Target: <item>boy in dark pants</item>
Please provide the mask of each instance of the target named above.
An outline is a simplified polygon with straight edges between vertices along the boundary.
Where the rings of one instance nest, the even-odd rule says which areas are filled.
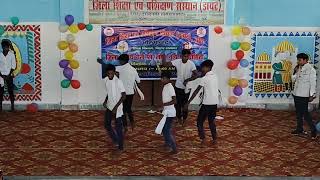
[[[297,65],[294,70],[293,76],[292,78],[294,83],[295,83],[293,92],[294,100],[296,111],[297,125],[296,129],[291,133],[295,135],[303,134],[303,118],[307,122],[310,128],[311,132],[311,138],[314,139],[316,138],[317,134],[315,126],[312,120],[311,114],[308,111],[308,104],[313,101],[316,97],[316,71],[312,65],[308,63],[309,58],[307,54],[303,53],[297,54]]]
[[[197,119],[197,124],[199,136],[203,145],[204,141],[205,143],[205,134],[203,124],[206,118],[208,118],[209,125],[212,137],[213,143],[215,143],[216,139],[216,129],[215,120],[217,108],[217,104],[219,103],[218,79],[216,75],[212,70],[212,68],[214,64],[211,60],[205,60],[201,65],[201,70],[204,76],[201,79],[200,85],[196,89],[187,103],[184,108],[187,110],[189,105],[203,87],[203,92],[204,92],[200,110]]]
[[[171,131],[172,123],[174,119],[176,116],[176,111],[174,105],[176,102],[176,97],[174,89],[170,81],[171,75],[170,71],[166,71],[161,73],[161,81],[164,85],[162,93],[163,109],[163,113],[165,117],[166,115],[166,121],[162,131],[165,141],[165,145],[171,148],[171,153],[176,154],[177,152],[176,144]]]
[[[114,143],[118,145],[118,148],[121,152],[123,149],[123,126],[122,122],[123,114],[123,107],[122,103],[125,99],[125,95],[126,96],[124,87],[122,81],[118,79],[115,75],[115,66],[108,64],[106,68],[107,77],[104,79],[106,84],[106,90],[107,94],[105,100],[103,104],[104,107],[107,108],[105,115],[105,127],[109,134],[113,142]],[[115,117],[116,133],[112,127],[112,120],[114,116]]]
[[[176,68],[177,74],[177,79],[175,85],[175,90],[177,98],[177,102],[175,106],[176,108],[178,121],[182,124],[184,124],[188,116],[188,112],[183,109],[184,106],[187,102],[190,94],[189,93],[185,93],[186,84],[190,81],[196,80],[197,76],[197,70],[195,65],[189,58],[191,51],[187,49],[183,49],[185,50],[182,50],[182,59],[177,59],[170,62],[166,62],[164,57],[162,61],[162,65],[165,66],[173,66]]]
[[[10,52],[11,42],[8,40],[2,40],[1,45],[3,50],[1,54],[0,55],[0,111],[2,111],[2,105],[4,93],[4,84],[8,85],[7,86],[10,99],[11,103],[11,111],[14,111],[14,87],[13,80],[14,76],[13,71],[15,70],[16,66],[16,59],[14,54],[11,50]]]
[[[121,54],[118,58],[120,65],[121,66],[116,66],[116,74],[123,83],[126,91],[126,98],[123,103],[123,109],[124,113],[123,124],[125,131],[126,132],[127,132],[128,126],[128,120],[129,119],[132,130],[135,126],[134,118],[132,110],[132,104],[135,92],[136,86],[139,88],[140,78],[137,71],[134,67],[130,65],[129,60],[129,55],[127,54]],[[102,59],[98,58],[97,61],[98,63],[103,64]]]

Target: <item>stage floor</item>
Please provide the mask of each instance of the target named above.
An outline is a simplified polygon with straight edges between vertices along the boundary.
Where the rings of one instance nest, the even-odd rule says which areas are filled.
[[[295,116],[293,112],[258,110],[232,109],[228,110],[221,110],[218,114],[223,115],[226,119],[217,121],[218,139],[216,144],[210,144],[210,134],[207,128],[207,144],[202,147],[198,138],[196,126],[196,112],[191,113],[186,127],[184,128],[177,124],[174,128],[179,154],[171,155],[163,149],[163,138],[153,132],[160,118],[160,115],[139,111],[135,113],[137,125],[134,131],[129,130],[126,137],[125,152],[120,155],[116,153],[112,144],[104,129],[102,111],[44,111],[35,113],[21,112],[11,113],[7,112],[0,114],[0,167],[6,176],[159,176],[204,176],[287,176],[320,176],[320,145],[319,140],[313,141],[306,137],[291,136],[290,132],[295,125]]]

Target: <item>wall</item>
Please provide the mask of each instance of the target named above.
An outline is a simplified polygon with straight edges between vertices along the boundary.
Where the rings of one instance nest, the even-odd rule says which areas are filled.
[[[83,3],[87,0],[16,0],[14,4],[12,0],[2,1],[0,9],[0,24],[6,23],[11,16],[18,16],[21,20],[23,24],[41,24],[41,45],[42,67],[42,100],[39,104],[86,105],[100,105],[104,99],[104,85],[101,79],[101,67],[96,63],[96,59],[100,54],[100,25],[94,25],[94,30],[90,32],[83,31],[77,34],[77,38],[76,42],[79,46],[79,51],[76,56],[80,63],[80,69],[75,73],[75,77],[81,81],[82,85],[79,90],[67,89],[62,90],[59,85],[62,78],[62,70],[58,67],[58,63],[62,56],[56,45],[59,40],[64,37],[58,32],[58,27],[65,14],[73,14],[79,22],[85,20],[87,17],[83,15],[85,5]],[[279,2],[277,7],[273,7],[276,1],[272,0],[268,1],[269,4],[263,4],[267,1],[255,0],[228,0],[227,8],[226,21],[228,27],[233,24],[237,23],[242,16],[249,25],[263,27],[253,28],[256,31],[266,31],[270,30],[279,31],[297,31],[301,30],[308,31],[320,31],[317,29],[307,27],[320,25],[315,20],[318,16],[312,8],[304,14],[306,18],[304,19],[293,6],[300,5],[298,1],[294,0],[283,0]],[[210,28],[209,58],[214,60],[217,72],[220,79],[219,85],[225,97],[230,96],[230,90],[226,84],[230,76],[230,72],[226,67],[226,63],[232,56],[230,48],[231,36],[226,36],[222,37],[213,33],[213,25]],[[136,99],[136,105],[141,106],[147,106],[151,105],[151,81],[144,81],[142,84],[146,97],[145,101],[141,102]],[[247,104],[260,105],[267,103],[275,103],[284,104],[291,103],[293,100],[288,100],[278,99],[274,100],[249,98]],[[155,105],[159,104],[161,95],[161,88],[157,88],[154,93]],[[306,8],[314,3],[320,5],[318,1],[314,0],[309,0],[303,4]],[[28,11],[25,9],[37,9],[37,11]],[[303,26],[307,26],[299,28],[286,26]],[[160,86],[159,82],[154,82],[156,87]],[[285,27],[266,27],[268,26],[283,26]],[[281,8],[286,5],[291,5],[286,8]],[[292,17],[296,18],[297,22],[294,22]],[[259,7],[266,7],[264,10]],[[271,14],[271,7],[274,9]],[[17,102],[24,104],[27,102]],[[281,14],[284,10],[285,14]]]
[[[239,18],[244,17],[248,25],[253,26],[276,26],[285,27],[289,26],[296,27],[320,27],[320,20],[319,22],[320,15],[318,11],[318,7],[320,6],[320,1],[318,0],[259,0],[228,0],[227,11],[228,9],[226,23],[229,25],[238,24]]]

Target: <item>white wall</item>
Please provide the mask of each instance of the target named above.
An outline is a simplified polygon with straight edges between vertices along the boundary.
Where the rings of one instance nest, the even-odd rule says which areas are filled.
[[[62,71],[58,64],[60,59],[63,59],[63,54],[57,47],[57,42],[61,39],[63,39],[65,35],[61,35],[58,29],[59,24],[55,23],[36,23],[41,25],[41,50],[42,72],[42,101],[38,104],[58,104],[69,105],[88,104],[93,105],[102,103],[105,97],[104,85],[101,79],[101,66],[96,62],[96,58],[100,56],[101,52],[100,43],[100,25],[95,25],[93,31],[89,32],[85,31],[81,31],[75,35],[79,50],[75,57],[80,63],[80,68],[74,71],[75,73],[75,78],[80,80],[81,84],[81,88],[78,91],[71,88],[67,89],[61,89],[60,82],[63,78]],[[233,38],[229,35],[222,36],[214,34],[213,27],[210,27],[209,58],[215,62],[215,69],[220,79],[219,84],[224,96],[227,98],[231,95],[231,90],[228,86],[227,83],[231,73],[226,66],[227,61],[233,56],[230,48],[230,44]],[[254,97],[249,97],[247,102],[250,104],[255,104],[278,103],[287,104],[292,102],[292,100],[277,98],[279,99],[257,99]],[[282,28],[261,27],[257,28],[252,28],[253,31],[320,31],[316,28]],[[19,103],[26,103],[24,102],[16,102]],[[231,27],[224,27],[227,29]]]

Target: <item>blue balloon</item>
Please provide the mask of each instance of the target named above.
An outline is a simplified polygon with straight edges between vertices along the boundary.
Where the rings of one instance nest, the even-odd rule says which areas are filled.
[[[246,67],[250,66],[249,65],[249,61],[245,59],[244,59],[240,61],[240,66],[245,68]]]
[[[317,131],[320,133],[320,122],[318,122],[316,126]]]

